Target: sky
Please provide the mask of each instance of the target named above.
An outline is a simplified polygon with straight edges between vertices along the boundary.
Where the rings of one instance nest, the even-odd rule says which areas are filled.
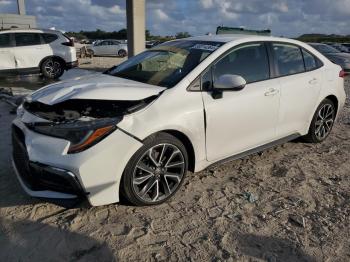
[[[280,36],[295,37],[305,33],[343,34],[350,35],[350,0],[146,0],[146,26],[153,35],[174,35],[178,32],[186,31],[193,35],[202,35],[209,32],[215,33],[216,27],[220,25],[253,29],[271,29],[273,35]],[[39,28],[54,28],[67,31],[94,30],[98,28],[105,31],[117,31],[126,27],[125,0],[26,0],[27,14],[36,16]],[[17,13],[17,0],[0,0],[0,13]]]

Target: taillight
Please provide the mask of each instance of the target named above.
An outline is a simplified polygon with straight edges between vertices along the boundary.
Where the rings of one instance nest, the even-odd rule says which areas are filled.
[[[69,42],[66,42],[62,43],[62,45],[74,47],[74,41],[70,39],[69,38]]]
[[[347,76],[349,74],[343,70],[342,69],[339,73],[339,77],[343,78]]]

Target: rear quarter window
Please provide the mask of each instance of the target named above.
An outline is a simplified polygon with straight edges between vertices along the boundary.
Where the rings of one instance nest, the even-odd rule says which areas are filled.
[[[304,59],[305,67],[306,71],[311,71],[321,67],[322,66],[322,62],[316,57],[314,55],[303,49],[302,50],[303,57]]]
[[[46,33],[42,34],[42,37],[45,43],[48,44],[58,39],[58,36],[55,34]]]

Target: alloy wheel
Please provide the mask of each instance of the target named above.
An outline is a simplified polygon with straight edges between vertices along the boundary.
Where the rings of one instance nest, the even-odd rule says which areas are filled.
[[[50,77],[54,77],[60,74],[62,69],[61,66],[60,62],[50,59],[45,64],[44,68],[46,72]]]
[[[317,139],[321,141],[325,139],[329,134],[332,128],[334,122],[334,118],[335,114],[334,107],[332,104],[324,104],[320,109],[318,112],[315,124],[315,135]]]
[[[185,164],[184,155],[177,146],[167,143],[163,143],[154,146],[147,150],[140,158],[133,172],[133,190],[139,198],[145,202],[155,203],[167,198],[174,193],[181,183],[185,172]]]

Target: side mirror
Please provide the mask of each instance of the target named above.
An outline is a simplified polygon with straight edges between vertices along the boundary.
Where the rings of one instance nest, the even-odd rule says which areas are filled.
[[[246,80],[242,77],[238,75],[237,75],[226,74],[221,76],[215,81],[214,82],[214,90],[219,91],[238,91],[243,89],[246,85],[247,84]]]

